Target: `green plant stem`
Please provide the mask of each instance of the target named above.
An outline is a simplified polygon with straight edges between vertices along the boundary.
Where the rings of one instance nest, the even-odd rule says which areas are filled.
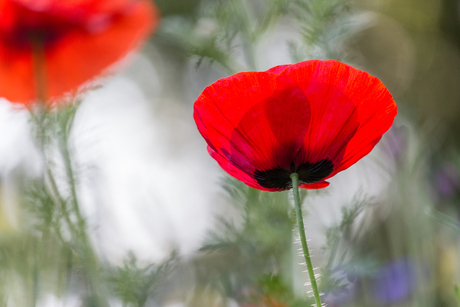
[[[45,111],[46,111],[46,107],[45,103],[47,99],[47,89],[46,82],[47,84],[46,75],[46,67],[45,65],[46,61],[46,57],[44,47],[44,38],[40,35],[35,35],[31,37],[31,42],[33,62],[33,66],[35,85],[35,90],[37,97],[39,107],[41,111]],[[44,113],[40,112],[40,116]]]
[[[46,109],[44,102],[46,95],[44,83],[46,83],[45,72],[45,55],[42,36],[41,38],[39,35],[32,37],[32,50],[35,87],[38,103],[38,122],[35,118],[31,107],[29,110],[33,118],[38,124],[38,140],[40,149],[45,163],[46,163],[45,147],[45,135],[44,120]],[[36,240],[34,243],[34,255],[33,278],[33,283],[32,306],[36,306],[39,293],[40,273],[38,256],[41,255],[41,245],[37,245]]]
[[[70,153],[68,147],[69,146],[68,141],[67,134],[68,133],[64,132],[63,140],[61,142],[61,153],[62,153],[66,169],[66,173],[68,178],[72,199],[72,206],[77,218],[78,228],[82,234],[82,236],[84,232],[86,238],[86,231],[84,231],[86,228],[86,224],[84,219],[80,211],[78,198],[77,195],[75,183],[75,179],[71,160]]]
[[[236,0],[236,4],[233,0],[234,9],[239,17],[241,21],[241,26],[240,30],[242,34],[243,46],[243,50],[247,65],[249,70],[256,70],[256,66],[255,55],[253,44],[254,44],[254,40],[252,32],[250,28],[250,22],[251,18],[250,17],[247,9],[245,5],[244,0]]]
[[[45,64],[46,60],[45,52],[43,42],[43,38],[39,35],[32,36],[32,50],[35,86],[37,101],[35,111],[33,107],[29,108],[30,113],[38,131],[37,132],[38,143],[44,164],[46,176],[51,186],[51,190],[62,212],[71,233],[76,234],[77,232],[70,218],[66,202],[61,195],[59,191],[54,177],[51,168],[46,152],[47,138],[48,136],[46,118],[49,116],[46,104],[46,82],[46,68]],[[55,227],[57,235],[62,239],[62,235],[59,227]]]
[[[454,290],[458,306],[460,307],[460,288],[458,284],[454,286]]]
[[[317,307],[321,307],[322,306],[320,297],[310,256],[306,239],[301,206],[300,201],[298,186],[298,173],[294,173],[290,175],[292,182],[292,186],[294,197],[295,206],[297,222],[304,256],[310,279],[311,283],[312,290],[314,295],[315,301]]]
[[[37,302],[39,294],[39,283],[40,279],[39,262],[39,257],[41,252],[40,247],[37,241],[35,239],[32,244],[33,244],[33,251],[34,255],[33,260],[32,279],[33,277],[33,288],[32,301],[31,306],[34,307],[37,305]]]
[[[93,299],[95,300],[96,306],[105,306],[104,300],[101,297],[99,270],[99,262],[93,248],[86,230],[87,228],[86,222],[81,213],[78,198],[74,173],[72,165],[71,156],[69,149],[68,132],[69,131],[65,130],[62,133],[60,143],[60,150],[63,157],[69,186],[70,186],[72,208],[77,220],[76,222],[79,238],[81,239],[84,256],[88,262],[89,270],[87,270],[91,290],[93,294]]]
[[[57,140],[60,142],[60,150],[63,157],[66,169],[66,173],[71,192],[71,203],[73,211],[76,217],[76,223],[72,222],[70,210],[67,207],[67,202],[62,196],[57,186],[46,152],[47,136],[47,127],[46,118],[50,115],[46,104],[47,94],[46,69],[46,58],[42,36],[33,36],[32,41],[34,74],[37,100],[37,107],[38,113],[34,115],[33,106],[29,110],[38,129],[37,137],[39,145],[43,158],[46,170],[46,175],[51,186],[52,193],[56,198],[75,243],[79,238],[83,252],[83,257],[88,263],[87,273],[90,286],[96,306],[104,306],[106,305],[100,295],[99,263],[96,255],[93,249],[86,230],[86,223],[80,211],[76,190],[74,173],[72,167],[68,141],[68,132],[65,126],[62,135],[56,134],[53,135],[62,138]],[[59,227],[55,229],[61,239],[62,237]]]
[[[460,232],[460,228],[458,225],[458,221],[450,216],[439,211],[433,208],[426,208],[425,210],[425,214],[446,226],[458,232]]]

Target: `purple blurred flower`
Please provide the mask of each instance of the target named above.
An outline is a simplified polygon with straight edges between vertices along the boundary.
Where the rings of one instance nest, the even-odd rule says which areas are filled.
[[[452,163],[446,162],[435,172],[434,178],[435,182],[434,183],[437,191],[439,195],[443,198],[450,198],[459,190],[460,186],[460,180],[458,172],[456,168]]]
[[[408,136],[408,130],[406,126],[401,126],[393,125],[388,131],[385,135],[385,143],[388,144],[389,153],[393,156],[396,161],[401,159],[406,148]]]
[[[406,298],[411,294],[415,287],[416,281],[416,269],[414,263],[408,259],[399,259],[388,264],[381,268],[377,273],[372,285],[372,295],[376,301],[382,304],[386,304],[400,301]]]
[[[342,289],[337,291],[328,293],[324,296],[323,300],[326,305],[330,307],[336,307],[345,305],[355,298],[356,290],[355,284],[351,283]]]
[[[327,292],[323,298],[324,303],[330,307],[336,307],[345,305],[354,299],[356,295],[357,290],[357,286],[355,282],[357,281],[358,277],[355,272],[348,267],[341,268],[337,268],[331,275],[341,281],[341,287]]]

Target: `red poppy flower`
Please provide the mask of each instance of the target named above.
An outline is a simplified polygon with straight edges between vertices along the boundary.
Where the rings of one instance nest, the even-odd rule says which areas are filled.
[[[367,73],[333,60],[325,61],[313,60],[291,65],[278,66],[263,72],[244,72],[219,80],[206,88],[194,103],[194,116],[198,129],[208,144],[208,150],[210,154],[226,172],[250,186],[261,190],[274,191],[286,190],[292,187],[290,176],[293,172],[299,173],[299,186],[308,189],[319,189],[330,185],[325,180],[344,170],[369,153],[392,124],[397,111],[391,95],[381,81]]]
[[[44,53],[44,72],[46,87],[45,91],[47,100],[51,100],[75,89],[87,81],[98,75],[109,66],[123,57],[145,39],[152,29],[156,26],[158,19],[157,11],[148,0],[0,0],[0,97],[4,97],[13,102],[28,104],[36,99],[37,90],[34,78],[33,50],[38,41]]]

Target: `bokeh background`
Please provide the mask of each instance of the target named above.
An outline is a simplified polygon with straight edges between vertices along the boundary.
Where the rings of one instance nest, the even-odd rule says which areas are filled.
[[[205,142],[198,133],[193,120],[193,102],[205,87],[218,79],[240,71],[265,70],[276,65],[312,59],[336,59],[368,72],[382,80],[392,94],[398,106],[398,115],[394,124],[370,155],[332,179],[330,187],[323,190],[303,192],[307,236],[317,270],[323,302],[329,306],[408,306],[425,307],[460,306],[460,250],[460,1],[451,0],[155,0],[162,17],[159,27],[140,52],[132,53],[121,65],[121,70],[103,80],[100,87],[85,94],[73,114],[69,143],[75,168],[76,186],[91,245],[96,255],[101,300],[92,298],[84,271],[90,266],[71,245],[54,238],[44,240],[47,206],[38,187],[45,167],[35,141],[29,111],[0,99],[0,306],[57,306],[284,307],[309,306],[313,303],[304,268],[300,263],[291,195],[287,192],[266,193],[251,189],[228,177],[208,155]],[[53,167],[60,190],[67,190],[61,164],[58,158]]]

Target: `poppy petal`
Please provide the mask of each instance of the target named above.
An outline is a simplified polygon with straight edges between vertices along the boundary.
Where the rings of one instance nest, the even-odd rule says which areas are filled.
[[[32,57],[31,52],[19,52],[13,49],[7,48],[0,44],[0,96],[5,98],[12,102],[26,102],[35,98],[35,89],[32,66]]]
[[[267,73],[241,73],[219,80],[207,87],[194,103],[194,117],[199,131],[212,149],[225,157],[230,156],[232,152],[236,152],[237,146],[231,146],[230,141],[233,131],[247,111],[257,103],[271,95],[276,87],[275,75]],[[241,152],[239,159],[239,167],[249,174],[253,172],[254,168],[248,160],[244,161],[244,154]]]
[[[376,79],[380,85],[376,84],[373,95],[375,98],[376,105],[380,105],[380,107],[374,107],[374,110],[362,107],[359,108],[366,117],[362,116],[359,129],[354,137],[350,141],[347,146],[345,153],[339,165],[337,165],[337,172],[346,169],[355,163],[364,156],[367,155],[380,140],[382,136],[391,126],[397,113],[396,105],[389,93],[380,81]]]
[[[34,21],[40,23],[47,23],[52,19],[56,19],[76,25],[84,26],[88,31],[93,32],[99,29],[105,25],[108,25],[114,13],[122,12],[130,8],[130,6],[135,4],[137,0],[68,0],[64,1],[56,0],[3,0],[23,9],[22,12],[16,11],[19,15],[28,11],[28,18],[35,19]],[[21,20],[25,20],[25,16],[18,16]]]
[[[273,67],[266,71],[269,72],[278,74],[280,73],[286,68],[292,65],[279,65],[274,67]]]
[[[311,102],[312,121],[308,132],[305,138],[303,150],[296,159],[296,163],[300,163],[306,161],[313,163],[326,158],[330,159],[335,164],[340,160],[340,156],[343,155],[346,145],[355,132],[358,126],[355,112],[356,108],[353,102],[347,97],[343,93],[340,89],[340,82],[344,82],[348,77],[347,65],[329,65],[332,61],[320,62],[322,61],[309,61],[289,66],[281,72],[281,75],[287,76],[297,83]]]
[[[330,183],[326,181],[322,181],[320,182],[309,184],[303,184],[299,185],[300,188],[309,189],[321,189],[326,187],[330,185]]]
[[[264,171],[276,168],[289,168],[290,163],[298,152],[308,128],[310,117],[309,103],[302,91],[288,80],[269,73],[246,73],[221,80],[208,87],[197,100],[195,104],[195,117],[199,130],[212,149],[227,159],[237,168],[252,176],[256,170]],[[259,95],[254,95],[255,91]]]
[[[311,128],[304,141],[304,151],[300,153],[298,159],[312,162],[329,157],[334,163],[334,170],[327,178],[331,177],[339,171],[346,169],[368,153],[375,145],[383,133],[387,131],[393,122],[396,111],[396,106],[391,95],[381,82],[381,81],[367,73],[337,61],[330,60],[328,61],[309,61],[290,66],[282,71],[280,75],[288,76],[302,88],[311,103],[312,115]]]
[[[267,170],[275,168],[289,169],[291,163],[302,145],[303,140],[308,129],[308,124],[310,120],[310,109],[308,100],[300,89],[296,87],[287,87],[280,90],[276,90],[270,97],[266,98],[259,102],[246,112],[245,116],[241,119],[237,127],[233,130],[230,141],[234,148],[237,150],[231,154],[243,153],[255,168],[259,170]]]
[[[237,167],[232,164],[229,160],[217,152],[213,150],[210,146],[207,147],[209,155],[213,158],[218,162],[219,166],[223,169],[229,174],[235,178],[254,188],[261,190],[267,190],[258,184],[256,180],[251,176],[242,171]]]
[[[102,71],[137,47],[140,42],[148,35],[154,25],[153,20],[159,18],[148,1],[138,1],[135,6],[131,7],[129,13],[119,17],[108,29],[100,33],[75,32],[74,34],[67,36],[46,53],[46,58],[47,80],[49,96],[53,98],[57,97],[73,89],[98,75]]]

